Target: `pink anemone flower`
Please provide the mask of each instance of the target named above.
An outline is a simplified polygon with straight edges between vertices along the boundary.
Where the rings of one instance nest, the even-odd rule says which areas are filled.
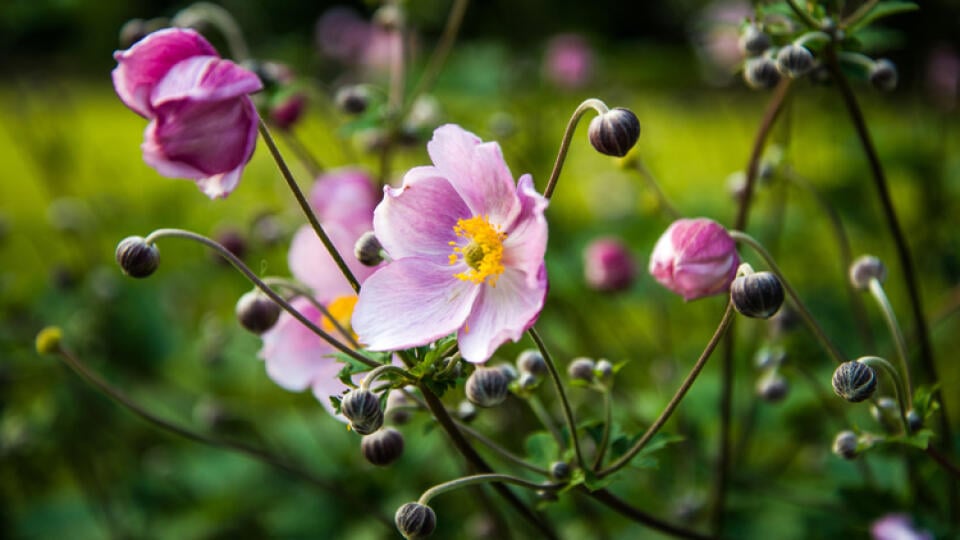
[[[483,363],[507,340],[516,341],[534,323],[543,306],[547,288],[544,258],[547,240],[546,199],[535,191],[531,175],[523,175],[516,184],[496,143],[483,143],[479,138],[455,125],[445,125],[436,129],[427,149],[434,165],[417,167],[406,173],[401,188],[385,187],[385,196],[374,212],[374,232],[393,262],[382,267],[364,283],[351,321],[360,339],[370,350],[389,351],[424,345],[456,331],[461,355],[470,362]]]
[[[347,387],[336,377],[344,364],[331,358],[336,349],[284,311],[274,327],[263,335],[263,345],[259,355],[264,359],[268,376],[282,388],[298,392],[310,388],[315,396],[330,413],[335,414],[328,396],[341,394]],[[325,230],[338,250],[345,254],[352,254],[355,242],[364,233],[372,228],[373,211],[377,201],[377,193],[369,176],[358,170],[343,170],[324,175],[317,180],[309,198]],[[304,225],[295,235],[288,254],[288,264],[294,277],[314,292],[313,300],[326,308],[339,325],[352,335],[349,321],[358,298],[311,227]],[[302,314],[330,334],[347,343],[349,339],[308,298],[298,297],[291,302]],[[375,269],[361,265],[352,255],[343,258],[359,281],[363,282]]]

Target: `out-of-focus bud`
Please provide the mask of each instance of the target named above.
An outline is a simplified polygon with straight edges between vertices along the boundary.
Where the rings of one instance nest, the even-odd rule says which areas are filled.
[[[409,409],[414,403],[401,391],[397,390],[393,390],[388,394],[384,414],[386,420],[396,425],[402,425],[409,421],[411,415]]]
[[[601,384],[606,385],[610,383],[613,377],[614,371],[612,363],[606,359],[601,359],[596,362],[594,371],[597,379]]]
[[[547,373],[547,365],[540,351],[533,349],[529,349],[520,353],[516,361],[517,369],[521,372],[529,373],[535,376],[541,376]]]
[[[764,53],[771,45],[770,37],[753,24],[748,24],[741,32],[738,42],[739,49],[745,56],[750,57],[758,56]]]
[[[886,278],[886,270],[885,266],[879,258],[869,255],[865,255],[858,258],[852,263],[849,272],[850,281],[857,290],[866,290],[869,286],[870,280],[875,278],[882,283]]]
[[[730,288],[731,299],[737,311],[747,317],[767,319],[776,313],[784,302],[784,293],[782,285],[776,275],[770,272],[763,271],[740,276],[734,279]]]
[[[381,466],[386,466],[391,464],[401,457],[404,449],[404,439],[402,435],[398,430],[389,427],[380,429],[372,434],[364,436],[361,441],[361,451],[367,461],[374,465]]]
[[[381,27],[386,30],[397,30],[403,27],[404,21],[404,14],[400,6],[389,4],[380,7],[373,15],[372,19],[373,23]]]
[[[814,57],[810,50],[805,47],[791,44],[780,49],[777,54],[776,65],[781,74],[791,78],[799,78],[811,71],[814,65]]]
[[[552,478],[558,481],[564,481],[570,478],[571,474],[571,469],[568,463],[562,461],[558,461],[550,464],[550,474]]]
[[[758,369],[772,369],[781,366],[786,361],[787,355],[785,350],[781,346],[771,347],[766,346],[759,349],[756,353],[754,359],[755,364]]]
[[[839,432],[833,441],[833,453],[845,459],[854,459],[858,453],[858,436],[852,431],[847,430]]]
[[[60,349],[62,338],[62,331],[59,327],[51,326],[43,329],[36,335],[35,344],[36,351],[40,354],[52,354],[58,352]]]
[[[749,59],[745,62],[743,72],[743,77],[748,86],[754,89],[770,89],[777,85],[781,79],[781,75],[774,61],[764,56]]]
[[[288,130],[292,128],[294,124],[298,122],[302,116],[307,104],[307,98],[302,92],[293,92],[277,100],[270,108],[269,114],[272,124],[283,130]]]
[[[874,64],[869,74],[870,83],[876,88],[882,91],[889,92],[896,88],[898,81],[898,73],[895,65],[890,60],[884,59],[879,59]]]
[[[367,231],[359,237],[354,246],[354,255],[361,264],[372,267],[378,265],[383,262],[383,248],[373,231]]]
[[[379,398],[370,391],[357,389],[349,391],[341,400],[341,413],[349,420],[354,431],[361,435],[369,435],[381,427],[383,423],[383,412],[380,406]]]
[[[238,258],[243,259],[247,251],[247,242],[243,233],[233,226],[229,226],[222,229],[215,234],[215,240],[224,247],[228,251]],[[211,252],[215,261],[224,264],[229,264],[225,258],[215,253]]]
[[[118,263],[125,274],[135,278],[143,278],[152,274],[159,267],[160,257],[159,251],[155,244],[148,244],[142,236],[131,236],[124,239],[118,244],[115,255]]]
[[[279,318],[281,309],[277,304],[258,289],[254,289],[241,296],[236,305],[235,312],[238,320],[244,328],[255,334],[259,335],[271,329]]]
[[[934,540],[933,534],[929,531],[921,529],[914,525],[912,518],[908,515],[904,514],[888,514],[870,524],[870,532],[872,540]]]
[[[146,22],[144,19],[134,18],[123,24],[119,33],[119,41],[121,48],[126,49],[147,35],[149,32],[146,28]]]
[[[877,377],[875,370],[868,365],[857,361],[849,361],[841,364],[836,368],[832,378],[832,386],[837,395],[850,402],[861,402],[871,397],[876,389]]]
[[[896,400],[890,397],[882,396],[877,399],[870,407],[871,416],[888,432],[894,432],[899,430],[901,425],[899,406]]]
[[[473,373],[468,377],[465,387],[466,396],[473,403],[481,407],[493,407],[503,402],[508,395],[510,379],[499,367],[495,368],[477,367]]]
[[[595,375],[594,370],[596,366],[595,362],[591,359],[583,357],[572,360],[568,367],[568,374],[572,379],[585,381],[586,382],[593,382]]]
[[[500,369],[507,378],[509,383],[515,380],[519,377],[519,374],[514,366],[510,364],[504,363],[496,366],[495,369]]]
[[[601,291],[618,291],[627,289],[633,284],[636,273],[636,267],[628,249],[619,240],[611,238],[600,238],[590,243],[586,248],[583,255],[585,280],[591,288]]]
[[[457,411],[457,417],[464,422],[470,422],[476,418],[477,414],[476,406],[468,400],[463,400],[458,404]]]
[[[914,433],[920,430],[923,426],[923,420],[916,410],[912,409],[907,412],[906,417],[907,425],[911,433]]]
[[[337,107],[342,111],[348,114],[357,115],[365,112],[368,106],[370,97],[367,87],[360,85],[343,86],[337,91],[334,100]]]
[[[570,90],[581,88],[589,83],[593,77],[595,64],[595,54],[586,40],[580,34],[559,34],[550,40],[546,48],[543,69],[544,76],[554,84],[563,89]]]
[[[756,390],[759,397],[765,401],[772,403],[780,402],[786,397],[789,391],[789,386],[785,378],[775,371],[770,371],[757,381]]]
[[[428,506],[413,502],[405,504],[398,509],[395,515],[395,523],[398,529],[406,539],[411,540],[426,538],[432,534],[436,526],[436,516],[433,510]]]
[[[726,292],[734,278],[740,261],[734,240],[719,223],[706,218],[676,220],[665,232],[656,243],[650,258],[649,270],[652,276],[665,287],[682,296],[687,301]]]
[[[622,108],[615,108],[593,118],[588,129],[589,141],[597,151],[606,155],[621,157],[625,156],[636,143],[640,135],[641,129],[640,123],[636,115],[628,109]]]

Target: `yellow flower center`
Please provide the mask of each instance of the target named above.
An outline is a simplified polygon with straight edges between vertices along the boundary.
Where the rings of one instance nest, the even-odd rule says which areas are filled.
[[[505,270],[502,264],[503,248],[503,243],[507,235],[501,231],[499,226],[492,225],[485,216],[476,216],[468,219],[459,219],[453,229],[457,236],[468,241],[465,246],[455,240],[449,243],[453,248],[453,252],[449,256],[449,263],[452,265],[462,258],[469,268],[464,272],[453,274],[458,279],[480,284],[489,278],[488,284],[495,287],[498,276]]]
[[[333,299],[326,307],[330,315],[343,330],[350,333],[354,340],[358,339],[351,326],[351,319],[358,297],[352,294]],[[330,318],[323,316],[320,325],[323,330],[332,334],[340,334],[340,331]]]

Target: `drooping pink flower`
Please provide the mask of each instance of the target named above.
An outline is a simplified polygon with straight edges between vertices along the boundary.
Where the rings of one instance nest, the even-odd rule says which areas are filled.
[[[714,221],[706,218],[680,219],[674,222],[660,238],[653,249],[649,266],[649,271],[657,281],[672,291],[678,293],[688,301],[725,292],[734,278],[739,264],[739,258],[734,241],[723,227]]]
[[[914,527],[912,520],[907,514],[889,514],[873,522],[870,529],[873,540],[933,540],[933,536],[930,532],[920,530]]]
[[[519,339],[534,322],[543,306],[547,285],[544,257],[548,230],[544,214],[548,201],[535,191],[531,175],[523,175],[516,184],[496,143],[483,143],[479,138],[457,126],[448,124],[437,129],[427,148],[434,165],[418,167],[407,172],[400,188],[385,187],[385,195],[374,214],[374,231],[392,261],[378,270],[363,285],[353,317],[353,327],[369,350],[396,350],[426,344],[456,331],[461,355],[470,362],[485,362],[502,342]]]
[[[218,56],[215,49],[199,34],[190,29],[170,28],[151,33],[128,49],[113,53],[118,65],[112,72],[114,86],[120,99],[135,112],[150,120],[142,147],[145,162],[167,177],[193,179],[205,194],[212,198],[225,197],[237,186],[243,168],[251,157],[256,143],[258,119],[254,105],[248,95],[261,89],[263,84],[254,73]]]
[[[636,269],[633,259],[629,251],[622,242],[614,238],[599,238],[590,243],[584,250],[584,276],[587,283],[591,288],[602,291],[619,291],[629,288],[635,279]]]
[[[595,62],[594,52],[585,39],[577,34],[560,34],[551,39],[547,46],[544,63],[544,71],[549,80],[561,88],[572,89],[581,88],[589,82],[593,74]]]
[[[333,414],[329,396],[342,393],[346,387],[336,378],[343,364],[330,357],[336,350],[288,313],[283,312],[274,327],[262,335],[263,346],[259,354],[265,361],[267,373],[279,386],[292,391],[301,391],[310,388],[324,407]],[[377,192],[370,177],[362,171],[347,169],[326,174],[318,179],[311,193],[312,205],[323,227],[361,284],[375,270],[360,264],[352,255],[354,244],[360,235],[372,228],[373,210],[377,203]],[[288,265],[294,277],[314,291],[314,300],[326,308],[341,327],[351,333],[350,321],[357,297],[311,227],[304,225],[295,235],[288,254]],[[333,322],[325,316],[308,298],[297,298],[291,303],[311,321],[342,341],[348,342]]]

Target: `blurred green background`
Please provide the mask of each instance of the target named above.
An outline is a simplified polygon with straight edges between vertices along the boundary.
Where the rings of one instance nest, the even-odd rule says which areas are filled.
[[[145,122],[120,104],[109,81],[118,30],[128,18],[173,15],[185,2],[10,0],[0,10],[0,165],[0,531],[5,538],[393,538],[397,533],[376,520],[429,487],[463,473],[463,464],[423,414],[401,428],[408,444],[403,458],[389,469],[377,469],[361,459],[358,437],[326,414],[309,393],[290,394],[269,381],[257,356],[259,341],[234,322],[233,303],[250,285],[198,245],[161,241],[162,267],[143,282],[125,278],[113,262],[113,247],[124,237],[170,226],[245,241],[244,261],[262,274],[286,275],[286,241],[303,220],[261,143],[237,191],[224,201],[209,201],[189,182],[162,178],[141,161],[139,146]],[[736,209],[726,179],[744,167],[768,94],[746,90],[737,76],[723,86],[705,83],[692,41],[707,2],[510,2],[502,0],[471,4],[461,39],[435,89],[443,117],[487,139],[499,139],[514,174],[531,172],[542,190],[569,114],[587,96],[634,109],[644,126],[637,151],[681,213],[731,223]],[[601,234],[619,236],[632,248],[640,269],[670,220],[641,176],[590,149],[581,123],[549,213],[551,293],[538,327],[563,364],[576,355],[629,362],[616,380],[617,414],[626,432],[638,432],[657,414],[711,334],[724,304],[719,297],[685,304],[642,272],[634,288],[622,295],[600,295],[583,285],[581,249]],[[840,534],[864,537],[868,521],[888,511],[941,507],[938,488],[910,494],[897,449],[870,454],[877,484],[866,491],[855,466],[829,454],[833,433],[846,426],[825,418],[819,392],[829,392],[830,362],[801,329],[774,343],[764,322],[739,323],[735,409],[737,450],[731,489],[730,537],[825,538]],[[897,61],[902,78],[897,92],[880,94],[861,81],[857,86],[918,267],[948,410],[960,415],[954,348],[960,344],[957,319],[949,317],[959,293],[960,128],[955,107],[927,84],[931,50],[957,46],[958,11],[952,2],[925,2],[922,9],[885,24],[897,48],[881,52]],[[888,292],[909,335],[913,328],[893,248],[869,181],[867,165],[834,88],[799,82],[774,138],[788,163],[840,211],[856,254],[873,253],[889,264]],[[749,230],[769,247],[826,330],[849,356],[893,353],[878,312],[868,310],[879,350],[866,350],[856,338],[835,239],[813,197],[776,174],[758,192]],[[326,100],[343,69],[315,53],[313,29],[327,2],[223,2],[247,33],[255,57],[287,62],[320,87],[295,133],[328,167],[361,164],[376,172],[378,160],[345,135],[346,118]],[[654,467],[628,473],[614,491],[655,515],[692,527],[703,524],[717,442],[718,369],[709,365],[668,429],[686,437]],[[87,363],[151,410],[197,429],[267,448],[329,479],[338,489],[324,491],[246,458],[161,433],[94,391],[55,359],[35,354],[33,336],[49,323],[64,327],[66,343]],[[567,496],[544,509],[566,538],[660,538],[581,497]],[[549,37],[572,30],[584,35],[597,55],[596,75],[585,88],[555,88],[539,69]],[[436,499],[440,538],[482,538],[490,526],[474,491],[459,491]],[[787,347],[791,393],[783,403],[767,404],[755,398],[753,355],[769,344]],[[535,423],[520,399],[481,413],[475,426],[521,454]],[[421,32],[415,75],[442,28],[449,1],[410,1],[410,23]],[[600,399],[583,389],[571,391],[580,418],[600,419]],[[428,161],[421,141],[399,152],[395,173]],[[856,425],[871,424],[866,405],[847,409]],[[506,346],[494,361],[511,361],[527,343]],[[523,539],[533,534],[505,509]],[[545,386],[540,396],[553,409],[555,395]],[[938,471],[923,467],[920,478],[933,482]],[[294,166],[302,185],[310,183],[305,168]],[[340,490],[370,503],[358,508]],[[462,391],[457,389],[444,401],[455,407]],[[939,532],[942,525],[933,517],[920,520]]]

